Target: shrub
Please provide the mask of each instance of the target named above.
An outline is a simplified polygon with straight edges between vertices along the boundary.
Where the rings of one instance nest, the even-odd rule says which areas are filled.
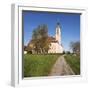
[[[67,51],[66,54],[70,54],[70,51]]]

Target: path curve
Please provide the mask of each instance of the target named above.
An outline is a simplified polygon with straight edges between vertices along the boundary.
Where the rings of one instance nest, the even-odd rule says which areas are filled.
[[[65,60],[64,56],[60,56],[54,65],[49,75],[50,76],[55,76],[68,75],[75,75],[75,74],[71,68],[67,63]]]

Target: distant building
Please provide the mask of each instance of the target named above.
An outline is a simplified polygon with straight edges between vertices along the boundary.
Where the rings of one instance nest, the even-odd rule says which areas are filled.
[[[48,39],[49,39],[51,43],[50,42],[48,53],[63,53],[64,50],[61,42],[61,28],[59,23],[58,22],[56,26],[56,30],[55,30],[56,32],[55,36],[49,36]],[[27,50],[31,53],[35,53],[33,44],[33,40],[31,40],[28,44]]]

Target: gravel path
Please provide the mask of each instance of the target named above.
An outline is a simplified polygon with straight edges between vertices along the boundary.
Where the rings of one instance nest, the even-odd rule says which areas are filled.
[[[54,65],[49,75],[51,76],[55,76],[68,75],[74,75],[75,74],[65,60],[64,56],[60,56]]]

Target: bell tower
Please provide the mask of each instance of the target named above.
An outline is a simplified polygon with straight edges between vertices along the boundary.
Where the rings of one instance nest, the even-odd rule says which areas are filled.
[[[61,32],[60,23],[57,23],[56,28],[56,33],[55,37],[59,44],[61,44]]]

